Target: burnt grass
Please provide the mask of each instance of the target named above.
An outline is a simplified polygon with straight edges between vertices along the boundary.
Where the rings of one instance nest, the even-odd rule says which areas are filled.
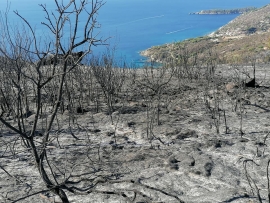
[[[258,202],[257,187],[263,202],[268,200],[268,188],[267,175],[267,170],[270,153],[269,121],[270,115],[270,72],[267,64],[256,66],[256,87],[246,87],[246,83],[253,79],[246,76],[254,73],[251,66],[230,67],[226,65],[217,67],[214,75],[210,77],[203,72],[199,78],[178,78],[175,73],[172,78],[169,71],[157,81],[161,82],[170,78],[169,82],[157,92],[157,83],[151,83],[144,76],[143,70],[133,70],[127,73],[125,82],[118,93],[113,99],[113,109],[108,109],[106,101],[101,95],[98,112],[95,101],[87,102],[81,107],[74,107],[73,111],[66,109],[59,111],[47,152],[51,167],[55,170],[59,180],[63,180],[65,176],[71,175],[69,181],[78,182],[77,186],[84,187],[96,184],[95,190],[86,195],[74,194],[67,192],[70,202],[128,202],[124,196],[114,193],[120,191],[133,198],[135,202],[180,202],[179,198],[185,202]],[[30,152],[22,143],[18,135],[5,127],[1,125],[0,144],[0,202],[10,202],[46,189],[39,175]],[[58,198],[47,190],[21,200],[18,202],[59,202]],[[25,120],[27,125],[31,126],[35,113],[34,108],[31,114],[27,115]],[[145,197],[139,194],[134,198],[134,190],[145,193]],[[37,134],[37,141],[42,139],[42,128]],[[16,125],[11,116],[8,121]],[[38,121],[46,123],[45,118]],[[141,184],[134,184],[133,180],[137,181]],[[105,193],[99,191],[115,191]],[[134,79],[135,71],[138,76]]]

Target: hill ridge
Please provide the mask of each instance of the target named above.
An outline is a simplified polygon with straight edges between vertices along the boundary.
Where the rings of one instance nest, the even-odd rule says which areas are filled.
[[[270,4],[267,5],[254,11],[251,11],[241,15],[236,18],[209,35],[195,38],[188,39],[183,41],[158,46],[154,46],[141,52],[141,55],[149,58],[150,61],[163,62],[169,59],[177,59],[174,57],[179,55],[179,51],[184,47],[194,50],[199,50],[200,54],[207,55],[207,49],[201,47],[206,47],[215,51],[218,56],[222,58],[222,63],[230,63],[234,62],[241,63],[256,59],[260,62],[270,62]]]
[[[239,16],[220,28],[212,34],[212,35],[216,37],[223,36],[231,36],[248,35],[258,33],[258,34],[268,32],[270,31],[270,4],[267,5],[259,9],[250,11],[251,12],[244,13]]]

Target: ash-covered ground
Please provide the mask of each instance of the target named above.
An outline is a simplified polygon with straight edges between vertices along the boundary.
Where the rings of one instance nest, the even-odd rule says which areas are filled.
[[[84,104],[85,110],[81,113],[72,113],[68,110],[58,113],[50,141],[47,147],[47,154],[50,166],[46,163],[46,169],[50,174],[50,167],[54,171],[59,184],[68,177],[70,181],[77,182],[77,186],[83,188],[92,187],[87,194],[66,192],[71,203],[109,202],[188,202],[214,203],[221,202],[258,202],[258,191],[263,202],[268,202],[268,181],[267,170],[270,157],[270,122],[270,71],[268,65],[256,65],[256,87],[247,87],[246,83],[253,78],[253,67],[249,66],[230,67],[226,65],[217,67],[213,76],[205,76],[203,72],[200,78],[178,78],[177,74],[168,72],[160,78],[153,79],[142,70],[133,70],[114,102],[111,117],[105,102],[101,102],[100,111],[96,111],[94,102],[89,105]],[[52,193],[48,192],[38,172],[30,150],[24,146],[17,134],[2,125],[0,141],[0,202],[51,202],[62,202]],[[26,120],[26,126],[33,122],[35,115],[34,111]],[[39,120],[40,127],[46,124],[46,117]],[[36,142],[42,141],[42,133],[36,137]],[[9,118],[9,122],[16,125],[13,118]],[[141,77],[133,78],[135,71]]]

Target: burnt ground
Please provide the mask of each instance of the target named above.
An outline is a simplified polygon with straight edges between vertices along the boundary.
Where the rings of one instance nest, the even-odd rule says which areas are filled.
[[[270,126],[269,120],[270,116],[270,71],[267,65],[258,65],[256,72],[257,87],[245,87],[244,82],[251,80],[247,75],[252,75],[252,67],[237,67],[219,66],[214,77],[207,79],[183,79],[179,80],[173,76],[171,81],[161,93],[161,98],[158,106],[158,97],[152,96],[144,88],[148,83],[139,82],[140,86],[130,82],[119,98],[126,98],[115,104],[115,108],[111,118],[105,110],[97,113],[89,106],[87,112],[83,113],[72,114],[68,111],[58,115],[58,130],[52,132],[53,137],[48,147],[48,158],[52,163],[59,176],[59,180],[63,180],[65,176],[72,174],[71,181],[81,181],[78,186],[85,186],[98,183],[96,189],[86,195],[74,194],[67,192],[70,202],[127,202],[127,199],[118,194],[105,193],[100,191],[124,192],[130,199],[134,197],[135,191],[144,192],[144,197],[138,192],[134,202],[180,202],[179,198],[185,202],[232,202],[236,203],[245,202],[258,202],[256,186],[264,203],[268,200],[267,164],[270,157],[270,138],[269,134]],[[20,139],[12,131],[2,127],[0,140],[1,144],[0,153],[0,202],[10,202],[23,197],[46,189],[33,162],[31,154],[22,144]],[[18,201],[22,202],[59,202],[59,198],[48,192],[43,192]],[[34,118],[34,114],[28,117],[27,121],[30,125]],[[157,124],[157,110],[160,117]],[[45,123],[45,119],[41,119],[41,123]],[[60,173],[65,171],[65,175]]]

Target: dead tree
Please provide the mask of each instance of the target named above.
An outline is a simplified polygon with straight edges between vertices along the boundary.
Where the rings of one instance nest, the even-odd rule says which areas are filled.
[[[153,198],[137,189],[106,190],[98,189],[99,184],[117,184],[121,181],[165,194],[181,202],[179,198],[164,191],[143,184],[141,180],[120,180],[121,175],[113,168],[122,166],[117,162],[102,161],[101,153],[106,153],[110,155],[108,150],[103,151],[97,143],[94,147],[90,140],[92,131],[85,129],[86,135],[81,139],[75,135],[72,128],[64,129],[65,121],[59,122],[61,116],[60,109],[63,100],[69,98],[66,94],[70,94],[76,89],[83,89],[83,83],[75,84],[79,79],[71,76],[77,69],[82,58],[91,51],[91,46],[101,44],[102,40],[97,37],[94,31],[98,26],[96,19],[97,12],[104,3],[98,0],[82,0],[78,1],[72,0],[68,2],[55,0],[56,11],[51,11],[44,4],[40,5],[45,13],[46,22],[42,22],[50,35],[54,37],[53,41],[48,41],[45,48],[40,49],[40,43],[33,28],[27,20],[17,12],[14,12],[24,24],[24,29],[10,29],[7,14],[0,19],[1,27],[0,56],[7,60],[6,66],[1,67],[1,99],[0,120],[9,136],[15,136],[11,141],[5,142],[0,138],[1,146],[9,148],[13,156],[30,155],[33,162],[41,180],[45,186],[45,190],[35,191],[17,199],[10,198],[12,202],[17,202],[28,198],[44,191],[52,193],[60,198],[63,203],[70,202],[67,194],[84,195],[93,193],[119,196],[129,202],[133,202],[140,196],[150,203]],[[105,89],[109,94],[108,102],[112,105],[113,97],[121,86],[120,84],[116,85],[114,90]],[[70,64],[70,58],[75,51],[84,46],[83,54],[76,59],[72,56],[72,64]],[[45,61],[49,53],[54,53],[50,64],[36,63],[36,61]],[[0,164],[0,170],[6,174],[18,180],[17,176],[13,175]],[[17,150],[19,138],[23,144],[23,150]],[[68,145],[66,137],[71,135],[72,144]],[[79,34],[78,27],[83,23],[83,32]],[[115,73],[110,68],[107,77]],[[75,102],[74,95],[70,95],[71,102]],[[113,77],[108,82],[120,79]],[[33,113],[29,122],[29,111]],[[74,90],[69,86],[75,83]],[[81,95],[78,102],[85,98]],[[32,191],[32,185],[26,184]],[[84,170],[77,170],[80,165]],[[69,29],[68,35],[63,31]],[[16,122],[10,120],[11,115]],[[106,83],[108,89],[111,83]],[[4,100],[11,100],[11,104]],[[68,82],[70,78],[74,83]],[[108,65],[107,60],[103,65]],[[84,146],[82,152],[80,146]]]
[[[102,54],[104,55],[100,58],[97,57],[93,59],[90,65],[93,71],[93,73],[97,82],[100,86],[102,91],[105,98],[105,103],[107,104],[108,110],[108,114],[110,115],[112,124],[113,124],[112,114],[114,111],[114,105],[118,96],[119,92],[121,92],[122,87],[125,80],[125,71],[127,71],[123,68],[119,68],[115,63],[113,55],[109,53],[105,54]]]
[[[146,112],[146,121],[147,125],[146,130],[147,137],[151,141],[156,139],[163,143],[165,143],[161,139],[154,134],[154,127],[162,124],[160,118],[161,114],[162,106],[165,107],[168,103],[168,92],[170,88],[170,83],[175,72],[175,68],[170,66],[166,63],[162,64],[162,66],[156,67],[154,63],[149,64],[151,65],[146,64],[144,68],[140,70],[142,72],[136,77],[134,73],[133,83],[138,87],[140,94],[145,102]]]
[[[4,111],[0,111],[0,121],[7,127],[19,135],[27,144],[34,158],[36,166],[42,179],[48,190],[58,195],[63,202],[69,202],[65,190],[75,193],[73,188],[67,184],[69,178],[65,178],[64,182],[60,183],[55,171],[51,167],[47,157],[47,147],[51,141],[52,131],[62,99],[63,93],[63,87],[68,73],[77,67],[83,57],[91,51],[91,46],[100,44],[101,40],[93,33],[97,25],[96,14],[104,2],[98,0],[86,1],[88,0],[76,1],[72,0],[67,3],[55,0],[57,11],[53,12],[48,9],[45,4],[40,5],[45,13],[47,22],[41,22],[54,37],[53,41],[49,41],[45,50],[40,50],[39,43],[33,28],[27,20],[16,11],[15,13],[25,25],[24,31],[16,30],[16,35],[10,30],[8,20],[8,12],[1,18],[1,24],[4,29],[2,31],[2,40],[0,46],[0,53],[12,65],[7,74],[2,68],[2,73],[10,75],[7,79],[12,86],[13,92],[5,92],[2,88],[2,95],[6,98],[12,95],[14,99],[11,108],[17,120],[16,124],[7,121],[7,116]],[[54,105],[46,122],[46,127],[40,125],[43,112],[43,107],[45,102],[43,96],[47,87],[54,84],[53,94],[55,95]],[[33,110],[35,114],[31,128],[26,125],[26,116],[28,105],[24,95],[30,93],[25,89],[28,85],[33,87],[32,93],[34,93],[35,103]],[[54,59],[49,71],[44,68],[44,64],[35,62],[36,57],[40,61],[45,61],[48,54],[54,52],[53,59]],[[82,36],[78,34],[78,25],[81,20],[83,12],[88,14],[84,22],[84,28]],[[75,59],[72,55],[74,50],[83,46],[86,47],[86,51]],[[37,141],[36,133],[42,128],[42,137],[41,141]],[[64,29],[70,28],[69,36],[64,36]],[[62,63],[57,62],[58,58],[62,58]],[[71,59],[73,63],[70,63]],[[25,61],[28,61],[26,65]]]

